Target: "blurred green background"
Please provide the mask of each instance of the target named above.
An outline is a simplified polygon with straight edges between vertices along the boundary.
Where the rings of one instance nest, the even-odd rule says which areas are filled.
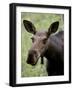
[[[58,14],[44,13],[34,13],[26,12],[22,12],[21,15],[21,77],[34,77],[43,76],[47,76],[46,67],[46,63],[47,61],[44,57],[44,65],[41,65],[41,61],[39,58],[37,65],[33,66],[29,65],[26,63],[28,52],[29,48],[30,49],[32,41],[31,42],[31,38],[32,34],[28,33],[25,28],[23,24],[23,20],[28,20],[32,22],[36,28],[37,31],[42,30],[46,30],[46,32],[51,24],[52,23],[56,21],[59,21],[60,25],[59,23],[59,29],[57,30],[63,30],[64,26],[64,15],[62,14]]]

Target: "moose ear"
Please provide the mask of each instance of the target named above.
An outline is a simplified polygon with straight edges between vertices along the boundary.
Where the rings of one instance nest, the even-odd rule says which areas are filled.
[[[49,28],[48,31],[48,33],[49,35],[56,32],[59,26],[59,21],[55,21],[57,22],[52,23]]]
[[[36,33],[36,29],[33,24],[29,21],[25,20],[23,20],[23,23],[26,30],[31,33],[34,34]]]

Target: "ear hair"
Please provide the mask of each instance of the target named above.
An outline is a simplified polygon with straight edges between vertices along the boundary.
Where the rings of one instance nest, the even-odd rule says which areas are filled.
[[[26,30],[31,33],[34,34],[36,33],[36,29],[34,25],[29,21],[27,20],[23,20],[23,23]]]
[[[59,21],[55,21],[57,22],[52,23],[49,28],[48,31],[48,35],[49,35],[56,32],[58,29],[59,25]]]

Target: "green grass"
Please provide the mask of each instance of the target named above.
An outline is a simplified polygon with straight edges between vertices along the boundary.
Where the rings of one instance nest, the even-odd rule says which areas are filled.
[[[28,51],[30,48],[32,43],[30,37],[31,39],[32,34],[28,33],[24,27],[23,22],[23,20],[28,20],[32,22],[35,26],[37,30],[37,31],[42,30],[46,30],[47,31],[51,23],[56,22],[54,21],[59,21],[60,25],[59,26],[59,31],[61,28],[62,30],[64,26],[64,22],[62,18],[63,16],[64,15],[56,14],[50,14],[44,13],[46,14],[42,13],[44,14],[38,13],[30,13],[22,12],[21,15],[21,77],[34,77],[38,76],[36,77],[41,76],[47,76],[46,67],[46,61],[48,60],[44,59],[44,65],[41,65],[40,58],[38,61],[37,65],[35,66],[28,65],[26,62],[28,53]]]

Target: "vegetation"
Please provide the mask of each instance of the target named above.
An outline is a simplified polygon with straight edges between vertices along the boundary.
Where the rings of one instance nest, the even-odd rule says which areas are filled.
[[[40,58],[38,61],[37,65],[33,66],[29,65],[26,63],[28,52],[29,48],[30,49],[32,42],[31,43],[31,38],[32,34],[28,33],[25,29],[23,24],[23,20],[28,20],[32,22],[35,26],[37,31],[40,30],[48,30],[49,27],[51,23],[56,22],[54,21],[59,21],[60,25],[59,26],[59,30],[61,30],[65,27],[63,26],[64,24],[63,15],[61,14],[56,14],[42,13],[36,13],[22,12],[21,15],[21,77],[34,77],[38,76],[36,77],[41,76],[47,76],[46,68],[46,64],[47,60],[45,58],[44,61],[44,65],[41,65]]]

